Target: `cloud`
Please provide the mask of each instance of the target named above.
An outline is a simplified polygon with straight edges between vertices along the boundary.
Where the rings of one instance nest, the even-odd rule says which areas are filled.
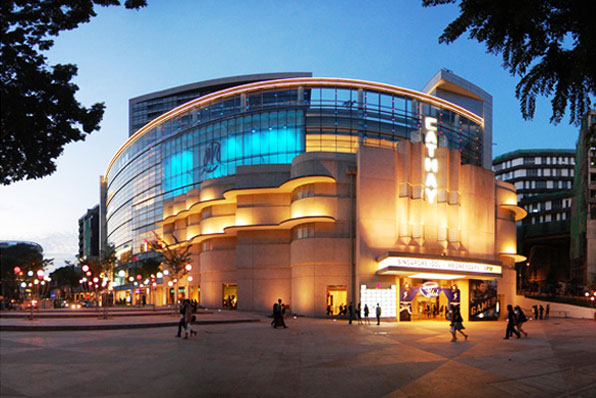
[[[54,233],[39,234],[35,233],[25,233],[14,235],[2,236],[0,240],[21,240],[34,242],[40,244],[43,249],[44,258],[54,258],[52,269],[63,267],[65,260],[74,261],[78,252],[78,234],[75,232],[56,232]]]

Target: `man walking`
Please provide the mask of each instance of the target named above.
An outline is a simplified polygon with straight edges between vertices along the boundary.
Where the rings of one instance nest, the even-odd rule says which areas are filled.
[[[349,316],[349,325],[351,325],[353,320],[354,315],[354,311],[353,304],[351,301],[348,308]]]
[[[277,304],[274,304],[274,309],[273,307],[274,312],[273,327],[277,328],[278,325],[284,327],[282,328],[287,328],[284,321],[283,316],[283,306],[281,298],[279,298]]]
[[[378,325],[380,325],[381,309],[381,308],[378,302],[377,304],[376,309],[377,326]]]

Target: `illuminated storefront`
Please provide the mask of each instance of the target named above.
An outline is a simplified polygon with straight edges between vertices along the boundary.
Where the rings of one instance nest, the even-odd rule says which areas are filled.
[[[192,245],[193,269],[182,283],[184,297],[195,297],[205,306],[267,311],[281,297],[296,313],[319,316],[357,302],[368,305],[372,314],[378,302],[385,318],[397,319],[405,304],[412,319],[458,300],[467,318],[472,281],[497,281],[498,297],[509,297],[514,293],[515,221],[525,213],[516,206],[515,187],[495,180],[490,164],[490,136],[483,115],[471,111],[433,95],[379,83],[335,78],[294,78],[248,84],[208,94],[168,112],[137,131],[114,156],[105,175],[107,236],[120,253],[142,253],[154,230],[175,247]],[[428,92],[439,92],[460,81],[443,73]],[[170,301],[164,293],[158,300]],[[463,87],[457,95],[467,96]]]

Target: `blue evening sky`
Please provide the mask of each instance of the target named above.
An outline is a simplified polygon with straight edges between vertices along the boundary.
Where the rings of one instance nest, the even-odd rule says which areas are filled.
[[[104,174],[110,159],[127,138],[129,99],[146,93],[194,82],[228,76],[266,72],[308,71],[319,77],[346,77],[381,82],[418,90],[441,68],[447,68],[493,95],[493,157],[520,148],[574,148],[579,129],[565,121],[557,126],[549,124],[550,102],[546,99],[539,100],[534,121],[523,121],[514,93],[517,81],[501,68],[501,57],[486,53],[483,45],[464,37],[450,45],[438,44],[438,39],[444,27],[458,15],[455,6],[423,8],[420,0],[380,1],[289,1],[224,1],[216,2],[149,0],[149,6],[139,11],[130,11],[120,7],[100,9],[97,17],[75,30],[61,34],[48,54],[49,63],[75,63],[79,69],[76,81],[80,89],[76,97],[85,106],[105,101],[106,109],[100,130],[93,133],[83,142],[67,145],[54,174],[41,180],[19,182],[0,189],[0,240],[31,240],[42,244],[46,257],[55,257],[55,266],[63,266],[63,259],[73,259],[77,251],[78,218],[99,202],[99,176]]]

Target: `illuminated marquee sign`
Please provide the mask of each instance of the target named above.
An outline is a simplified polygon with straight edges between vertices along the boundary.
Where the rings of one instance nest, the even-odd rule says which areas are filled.
[[[426,172],[425,183],[425,194],[426,198],[429,203],[434,203],[437,192],[437,183],[436,174],[438,171],[438,161],[435,156],[435,154],[438,144],[437,129],[436,125],[437,123],[437,119],[432,117],[425,117],[424,121],[425,135],[424,140],[427,151],[424,163],[424,167]]]
[[[410,270],[430,270],[444,272],[474,273],[481,274],[493,274],[499,277],[502,273],[502,267],[498,265],[486,263],[472,262],[443,259],[435,259],[412,257],[407,257],[389,256],[379,261],[380,269],[388,267],[398,267],[405,271]]]

